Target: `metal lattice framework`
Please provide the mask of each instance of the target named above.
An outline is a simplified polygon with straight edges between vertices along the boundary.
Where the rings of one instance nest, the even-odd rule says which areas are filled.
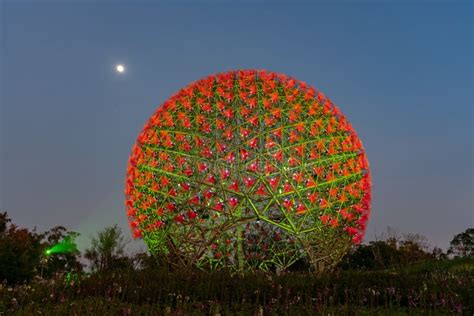
[[[198,266],[208,268],[231,266],[239,269],[252,268],[268,269],[272,266],[283,270],[305,255],[316,270],[322,271],[334,265],[344,254],[351,243],[359,243],[363,237],[370,211],[371,185],[367,159],[360,141],[352,127],[337,107],[321,93],[301,82],[283,75],[265,71],[245,70],[213,75],[193,83],[170,98],[153,114],[140,134],[130,156],[125,190],[127,214],[135,238],[143,238],[151,253],[165,255],[172,263],[182,266]]]

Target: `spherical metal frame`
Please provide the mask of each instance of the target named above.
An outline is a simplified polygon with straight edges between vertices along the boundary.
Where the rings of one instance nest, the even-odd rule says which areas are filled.
[[[323,271],[333,266],[344,254],[352,243],[359,243],[363,237],[370,213],[371,185],[368,162],[360,140],[352,127],[337,107],[321,93],[301,82],[283,75],[265,71],[241,70],[212,75],[189,85],[170,98],[153,114],[138,137],[129,159],[125,190],[127,214],[135,238],[143,238],[151,253],[164,255],[179,266],[196,266],[205,268],[234,267],[240,270],[248,268],[271,269],[285,269],[305,255],[315,270]]]

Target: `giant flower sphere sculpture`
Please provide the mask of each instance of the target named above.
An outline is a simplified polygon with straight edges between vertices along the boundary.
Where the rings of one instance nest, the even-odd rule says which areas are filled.
[[[171,263],[181,266],[211,268],[229,266],[237,268],[284,269],[304,256],[316,271],[325,271],[340,260],[352,243],[359,243],[363,237],[370,211],[371,185],[368,162],[360,140],[343,114],[328,98],[305,83],[283,75],[265,71],[243,70],[216,74],[191,84],[174,95],[158,108],[146,124],[133,148],[129,161],[125,188],[127,215],[135,238],[143,238],[151,253],[168,258]]]

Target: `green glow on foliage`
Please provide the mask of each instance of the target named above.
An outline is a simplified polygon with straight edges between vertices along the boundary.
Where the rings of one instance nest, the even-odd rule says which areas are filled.
[[[45,250],[45,254],[48,256],[53,254],[70,253],[76,252],[78,251],[77,246],[73,238],[69,236],[66,236],[62,241],[49,248]]]

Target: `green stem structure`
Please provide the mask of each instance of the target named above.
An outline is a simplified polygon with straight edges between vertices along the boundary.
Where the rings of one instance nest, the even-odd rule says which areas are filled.
[[[237,239],[237,251],[238,267],[238,271],[243,273],[244,269],[244,259],[243,240],[242,236],[243,234],[243,229],[242,224],[241,224],[236,227]],[[239,212],[239,217],[241,214],[241,209],[239,206],[238,214]]]

